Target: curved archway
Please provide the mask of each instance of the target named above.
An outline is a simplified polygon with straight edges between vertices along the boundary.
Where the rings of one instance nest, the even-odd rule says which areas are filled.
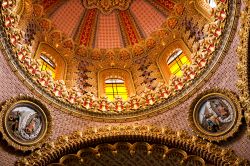
[[[213,21],[213,18],[211,17],[212,13],[212,9],[216,7],[216,5],[214,1],[215,0],[195,0],[194,3],[194,5],[197,11],[209,21]]]
[[[149,144],[157,144],[162,146],[166,146],[171,148],[180,149],[180,151],[184,151],[188,154],[191,154],[203,159],[205,162],[216,165],[227,165],[250,164],[249,161],[241,159],[234,154],[232,150],[222,148],[210,142],[200,139],[195,136],[189,136],[186,132],[182,131],[173,131],[167,128],[159,128],[151,126],[112,126],[114,127],[107,126],[99,129],[95,128],[91,128],[83,132],[82,131],[78,131],[68,136],[61,136],[54,142],[47,143],[44,147],[34,152],[30,155],[18,161],[17,165],[47,165],[57,161],[62,157],[69,154],[79,153],[76,157],[80,157],[81,152],[82,153],[81,149],[98,146],[98,145],[106,143],[107,144],[121,142],[132,142],[130,144],[134,142],[146,142]],[[96,155],[101,152],[92,148],[91,148]],[[108,145],[110,150],[115,153],[116,150]],[[92,154],[89,150],[86,154]],[[131,149],[133,154],[133,148]]]
[[[34,58],[41,58],[42,54],[48,57],[48,59],[51,59],[55,65],[55,70],[54,68],[55,75],[55,79],[58,80],[64,80],[66,75],[67,69],[67,64],[64,58],[57,52],[55,48],[54,48],[48,44],[44,42],[41,42],[38,47],[35,53]]]
[[[191,57],[190,59],[191,52],[188,47],[184,42],[184,41],[180,39],[178,40],[177,40],[168,45],[165,50],[164,50],[162,54],[159,55],[157,62],[158,65],[161,73],[166,83],[168,82],[172,74],[171,70],[169,66],[168,61],[170,62],[169,60],[173,54],[178,53],[178,50],[181,50],[181,54],[183,54],[188,61],[191,62]],[[176,56],[175,58],[172,58],[172,60],[175,60]],[[179,56],[180,54],[175,54]],[[182,66],[178,66],[179,68]]]

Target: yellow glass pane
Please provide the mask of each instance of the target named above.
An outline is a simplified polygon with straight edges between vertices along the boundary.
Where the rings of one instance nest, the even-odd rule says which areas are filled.
[[[114,94],[113,93],[113,91],[112,87],[106,87],[105,90],[105,92],[109,94],[110,93]]]
[[[55,79],[55,69],[54,69],[45,62],[43,60],[41,67],[41,71],[47,71],[51,73],[53,79],[54,77]]]
[[[171,63],[172,66],[170,67],[170,71],[172,74],[179,70],[180,70],[180,69],[177,63],[175,62],[177,61],[175,61]],[[173,64],[174,65],[172,65],[172,64]]]
[[[181,70],[179,70],[175,75],[179,77],[181,77],[183,74]]]
[[[113,95],[106,95],[108,99],[108,100],[113,101],[114,101],[114,99]]]
[[[182,54],[177,57],[176,58],[175,60],[171,62],[168,66],[169,66],[169,69],[171,73],[177,75],[175,76],[179,76],[179,77],[183,75],[182,71],[181,70],[182,67],[185,63],[185,65],[189,65],[191,64],[188,58],[185,54],[182,53]]]
[[[121,95],[121,96],[124,101],[128,99],[128,95]]]
[[[117,87],[118,92],[121,93],[126,93],[127,91],[125,87]]]
[[[127,100],[128,96],[127,94],[127,90],[124,83],[117,83],[113,82],[114,83],[106,83],[105,86],[105,93],[109,100],[112,101],[114,100],[116,96],[120,96],[123,100]],[[113,81],[109,81],[111,82]]]
[[[184,64],[190,65],[191,64],[189,60]]]
[[[183,65],[184,64],[188,61],[188,58],[185,56],[184,56],[180,58]]]

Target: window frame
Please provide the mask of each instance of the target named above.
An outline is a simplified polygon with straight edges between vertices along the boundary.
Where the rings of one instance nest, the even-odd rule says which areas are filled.
[[[182,39],[176,39],[176,40],[167,45],[166,46],[162,53],[158,56],[157,63],[158,66],[165,82],[168,83],[170,78],[172,75],[172,74],[169,67],[167,63],[168,58],[173,54],[176,49],[182,49],[184,56],[185,54],[191,64],[192,62],[190,57],[191,53],[191,52],[187,45],[185,43]]]
[[[54,62],[56,67],[55,70],[55,80],[65,80],[67,71],[67,63],[65,59],[54,47],[49,44],[45,42],[40,42],[37,49],[36,50],[35,55],[34,53],[34,58],[37,59],[42,59],[41,56],[41,54],[43,54],[45,55]]]
[[[127,88],[128,99],[131,96],[135,95],[136,93],[132,77],[131,72],[125,69],[115,68],[106,68],[108,69],[104,69],[98,72],[98,96],[101,97],[106,97],[105,90],[105,80],[109,79],[110,78],[116,78],[124,80],[125,87]]]
[[[125,81],[120,78],[109,78],[105,80],[105,93],[108,98],[110,98],[107,96],[112,96],[112,97],[114,100],[116,96],[120,96],[121,97],[125,100],[128,98],[128,92],[127,88],[125,84]],[[107,85],[111,85],[112,91],[110,95],[107,94]],[[119,85],[123,85],[121,86],[120,87],[124,87],[125,88],[125,92],[123,92],[119,91],[119,87],[118,84]],[[110,81],[108,80],[112,80],[111,82],[107,83],[107,81]],[[123,81],[121,82],[117,82],[117,80],[119,81]],[[126,96],[125,99],[124,98],[124,96]]]

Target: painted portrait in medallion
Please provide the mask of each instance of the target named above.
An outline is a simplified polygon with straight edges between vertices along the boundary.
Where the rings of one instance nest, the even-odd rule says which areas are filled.
[[[6,124],[7,130],[8,130],[11,137],[15,137],[19,142],[28,142],[36,140],[39,136],[43,133],[46,122],[45,118],[43,115],[36,106],[30,103],[22,103],[18,104],[11,110],[10,111],[6,118]]]
[[[237,131],[239,126],[241,123],[242,113],[240,104],[237,97],[234,93],[227,90],[216,89],[212,89],[202,93],[198,95],[191,105],[189,115],[189,122],[192,128],[195,133],[200,136],[211,141],[220,141],[225,140],[233,135]]]
[[[2,110],[0,116],[1,126],[1,131],[3,135],[5,140],[16,149],[25,150],[31,150],[35,148],[40,145],[50,132],[51,128],[51,123],[50,125],[51,118],[49,113],[46,107],[41,103],[37,100],[28,96],[18,96],[17,98],[13,98],[9,100],[2,106]]]
[[[233,108],[233,107],[228,101],[223,98],[219,97],[213,97],[204,101],[204,103],[203,103],[198,111],[198,121],[200,126],[208,132],[213,133],[222,133],[232,126],[235,115]]]

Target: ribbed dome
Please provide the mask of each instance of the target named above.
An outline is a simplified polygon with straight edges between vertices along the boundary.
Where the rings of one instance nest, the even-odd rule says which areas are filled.
[[[73,0],[67,1],[61,0],[56,0],[46,1],[44,0],[40,2],[38,0],[37,3],[43,6],[44,12],[56,28],[64,33],[78,44],[98,48],[118,48],[137,43],[143,39],[149,37],[151,33],[160,28],[169,16],[174,15],[178,12],[181,13],[184,8],[174,1],[170,0],[165,1],[159,0],[155,1],[147,0],[131,0],[129,1],[125,0],[115,1],[103,0],[99,1],[87,0]]]

